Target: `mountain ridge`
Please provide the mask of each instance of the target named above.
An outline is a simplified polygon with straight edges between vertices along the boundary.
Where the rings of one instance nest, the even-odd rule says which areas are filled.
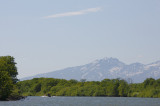
[[[72,67],[65,68],[63,69],[50,72],[41,74],[38,74],[34,76],[22,78],[21,80],[26,80],[34,78],[44,77],[49,78],[60,78],[69,80],[70,79],[74,79],[78,80],[85,79],[88,81],[100,81],[107,78],[110,79],[117,78],[128,79],[132,79],[132,82],[137,83],[143,82],[146,78],[150,78],[151,77],[156,79],[160,78],[160,61],[153,62],[149,64],[144,65],[146,64],[138,63],[138,62],[130,64],[126,64],[120,61],[116,58],[111,58],[113,57],[109,58],[98,59],[90,63],[83,65]]]

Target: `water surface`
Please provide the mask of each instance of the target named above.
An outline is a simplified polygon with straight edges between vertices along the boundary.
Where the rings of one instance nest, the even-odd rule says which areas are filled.
[[[160,106],[160,99],[158,98],[142,98],[124,97],[42,97],[34,96],[30,96],[26,98],[26,99],[18,101],[0,101],[0,106]]]

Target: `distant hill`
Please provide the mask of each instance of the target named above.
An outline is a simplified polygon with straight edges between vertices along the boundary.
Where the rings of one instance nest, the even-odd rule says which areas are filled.
[[[73,67],[67,68],[60,70],[55,71],[42,74],[40,74],[33,76],[20,79],[22,80],[26,80],[34,78],[44,77],[49,78],[60,78],[69,80],[70,79],[77,79],[75,80],[85,79],[88,81],[100,81],[106,78],[110,79],[117,78],[128,79],[134,83],[138,83],[142,82],[147,78],[151,78],[151,77],[156,79],[160,78],[160,61],[154,62],[150,64],[145,65],[140,63],[136,63],[130,64],[128,65],[122,62],[115,58],[102,58],[104,59],[97,60],[85,65]]]

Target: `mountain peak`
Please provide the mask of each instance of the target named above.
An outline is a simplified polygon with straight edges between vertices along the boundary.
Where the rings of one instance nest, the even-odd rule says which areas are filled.
[[[104,62],[121,62],[116,58],[109,57],[111,58],[106,57],[105,58],[94,60],[96,61],[91,62],[92,64],[96,64]]]
[[[135,82],[137,83],[142,82],[147,78],[153,77],[154,79],[160,78],[160,61],[155,62],[147,65],[144,65],[140,63],[135,63],[128,65],[120,61],[116,58],[109,57],[111,58],[106,57],[105,58],[99,59],[85,65],[73,67],[67,68],[60,70],[49,72],[50,73],[41,74],[34,76],[22,79],[21,80],[43,77],[54,78],[60,78],[69,80],[70,79],[77,79],[75,80],[85,79],[89,81],[100,81],[106,78],[112,79],[115,78],[121,78],[125,79],[130,78]]]
[[[106,57],[98,60],[96,61],[103,62],[109,62],[107,63],[111,62],[109,63],[114,62],[121,62],[116,58],[109,57],[111,58]]]
[[[119,60],[117,58],[109,57],[105,57],[101,59],[99,60]]]

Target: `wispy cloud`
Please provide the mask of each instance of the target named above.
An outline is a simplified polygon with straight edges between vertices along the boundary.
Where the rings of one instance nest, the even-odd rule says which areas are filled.
[[[72,16],[81,15],[93,12],[97,12],[101,10],[101,8],[99,7],[95,8],[91,8],[84,10],[77,11],[71,12],[62,13],[58,14],[54,14],[49,16],[42,17],[46,19],[51,18],[57,18],[61,17]]]

